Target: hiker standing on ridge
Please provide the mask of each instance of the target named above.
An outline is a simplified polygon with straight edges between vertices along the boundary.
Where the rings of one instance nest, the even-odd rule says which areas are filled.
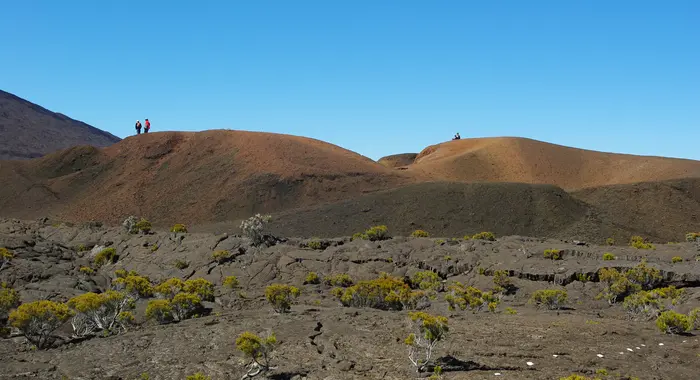
[[[137,130],[137,135],[140,135],[141,133],[141,128],[142,126],[139,120],[137,120],[135,126],[136,132]]]
[[[144,133],[148,133],[150,129],[150,122],[148,118],[145,119],[145,124]]]

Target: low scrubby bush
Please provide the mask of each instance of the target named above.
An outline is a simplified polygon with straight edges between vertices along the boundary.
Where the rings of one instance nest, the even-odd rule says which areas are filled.
[[[606,243],[608,246],[612,246],[616,243],[615,242],[614,238],[611,237],[606,239]]]
[[[133,271],[124,277],[119,277],[112,283],[115,290],[125,291],[128,295],[134,299],[149,297],[153,295],[153,287],[150,281],[147,277],[140,276]]]
[[[147,319],[151,320],[155,320],[158,324],[165,324],[173,321],[174,318],[172,305],[169,300],[165,299],[153,299],[155,300],[150,300],[146,308],[145,314]]]
[[[310,241],[307,244],[308,248],[316,250],[322,250],[324,249],[323,244],[320,240],[315,239]]]
[[[200,297],[202,301],[214,301],[214,285],[209,281],[200,277],[195,279],[190,279],[184,282],[184,285],[182,291],[186,293],[190,293],[195,294]]]
[[[419,271],[414,274],[411,278],[411,284],[413,288],[415,288],[427,291],[438,291],[442,285],[441,281],[439,277],[436,272],[430,271]]]
[[[247,373],[245,377],[252,378],[271,368],[271,359],[272,353],[277,342],[276,336],[272,333],[263,338],[251,332],[246,331],[240,334],[236,339],[235,344],[237,349],[243,353],[245,357],[249,360]]]
[[[181,321],[191,317],[202,308],[201,299],[197,294],[180,292],[174,296],[170,303],[174,317]]]
[[[123,292],[113,291],[106,291],[108,292],[98,294],[90,292],[79,295],[70,299],[67,304],[73,311],[74,315],[71,322],[73,328],[74,336],[79,337],[83,337],[93,334],[98,331],[103,331],[108,334],[116,332],[120,329],[125,329],[126,325],[122,323],[122,319],[119,318],[121,313],[126,312],[134,308],[134,304],[133,300]]]
[[[655,249],[654,245],[646,241],[643,237],[639,236],[632,236],[630,239],[629,245],[634,248],[639,249]]]
[[[616,257],[611,253],[607,252],[603,254],[602,259],[605,261],[611,261],[616,259]]]
[[[560,309],[566,304],[568,296],[566,291],[557,289],[542,289],[544,290],[539,290],[533,293],[531,297],[529,302],[534,304],[538,306],[543,306],[551,310],[555,310]]]
[[[648,291],[641,290],[627,296],[623,302],[623,308],[634,318],[648,320],[655,318],[663,311],[667,309],[670,305],[674,306],[680,304],[685,296],[685,289],[678,289],[673,286],[655,289]]]
[[[0,283],[0,327],[4,326],[4,323],[7,318],[10,311],[20,305],[20,298],[18,292],[7,284],[3,282],[4,283]]]
[[[102,250],[94,257],[93,262],[96,267],[100,267],[106,264],[112,263],[116,263],[118,259],[115,248],[110,247]]]
[[[183,224],[176,224],[171,228],[171,232],[176,233],[187,233],[188,231],[185,225]]]
[[[223,284],[223,286],[233,289],[239,286],[239,281],[236,276],[235,276],[231,275],[233,276],[228,276],[224,279]]]
[[[309,272],[306,277],[304,283],[305,284],[318,284],[320,283],[320,279],[316,273],[314,272]]]
[[[294,299],[300,295],[300,290],[293,286],[278,284],[272,284],[266,288],[265,293],[266,298],[273,308],[278,313],[284,313],[290,310]]]
[[[152,224],[147,220],[143,218],[141,218],[134,226],[135,230],[136,229],[143,234],[149,234],[152,229]]]
[[[10,325],[20,330],[27,339],[39,349],[45,348],[53,343],[52,333],[72,316],[71,310],[64,304],[46,300],[42,300],[33,302],[22,304],[10,313],[9,320]]]
[[[186,377],[186,380],[210,380],[212,379],[208,376],[205,376],[203,373],[199,372],[195,373]]]
[[[693,324],[689,316],[670,310],[661,313],[656,320],[656,324],[660,331],[667,334],[679,334],[689,332]]]
[[[230,251],[226,250],[217,250],[212,253],[212,259],[216,262],[220,264],[229,261],[232,257]]]
[[[363,233],[357,233],[353,235],[353,240],[360,239],[364,240],[377,241],[384,240],[389,238],[388,234],[388,230],[387,226],[383,225],[375,226],[370,228]]]
[[[154,293],[159,297],[169,299],[171,299],[179,292],[183,291],[184,287],[184,283],[181,279],[177,278],[171,278],[164,281],[160,284],[154,287]]]
[[[429,237],[429,233],[423,230],[416,230],[411,233],[411,237],[418,238],[425,238]]]
[[[447,287],[448,294],[444,297],[449,306],[449,310],[454,310],[457,308],[464,310],[468,308],[475,313],[486,307],[492,312],[494,312],[500,302],[499,298],[491,292],[484,292],[472,286],[466,286],[460,282],[456,282]]]
[[[14,257],[13,253],[8,250],[7,248],[1,247],[0,248],[0,271],[4,269],[11,262]]]
[[[480,240],[495,241],[496,239],[495,234],[492,232],[482,232],[475,234],[470,238],[476,240]]]
[[[641,290],[649,290],[653,288],[663,280],[659,270],[655,268],[647,266],[646,261],[643,261],[636,266],[628,269],[622,273],[613,268],[601,268],[598,273],[599,280],[607,285],[605,288],[598,296],[598,298],[604,298],[611,304],[623,299],[627,296]]]
[[[544,251],[544,258],[545,258],[553,260],[558,260],[562,259],[561,251],[556,249],[548,249]]]
[[[683,262],[683,259],[679,256],[674,256],[671,261],[673,262],[671,263],[678,263]]]
[[[264,233],[264,227],[271,219],[271,215],[265,215],[257,214],[241,222],[240,228],[245,236],[251,239],[254,246],[257,246],[263,243]]]
[[[327,285],[332,286],[347,287],[352,286],[354,282],[348,274],[344,273],[339,274],[331,275],[324,277],[324,283]]]
[[[353,307],[365,307],[386,310],[421,309],[430,305],[428,294],[426,292],[418,290],[412,290],[409,285],[400,278],[391,276],[386,273],[381,273],[379,278],[373,280],[361,281],[356,284],[347,288],[334,288],[332,293],[344,306]]]
[[[699,240],[700,238],[700,233],[694,233],[690,232],[692,233],[687,233],[685,237],[686,237],[686,241],[691,242],[695,242]]]
[[[432,315],[421,311],[408,313],[412,331],[404,341],[409,348],[409,360],[418,373],[422,372],[431,360],[438,343],[444,340],[449,332],[448,321],[446,317],[438,315]]]
[[[178,270],[183,270],[189,267],[189,262],[177,259],[174,263],[175,268],[180,269]]]
[[[507,293],[512,291],[515,287],[512,282],[511,278],[509,276],[509,272],[505,270],[496,270],[493,275],[493,282],[495,286],[494,291],[499,292],[505,292]]]

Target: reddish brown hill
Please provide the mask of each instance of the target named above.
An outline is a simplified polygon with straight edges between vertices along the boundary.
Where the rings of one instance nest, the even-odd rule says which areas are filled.
[[[409,165],[413,164],[417,156],[417,153],[405,153],[403,154],[399,154],[387,156],[380,158],[377,162],[389,168],[402,168]]]
[[[679,178],[700,177],[700,161],[607,153],[573,148],[522,138],[481,138],[452,141],[428,147],[422,151],[407,171],[419,176],[439,180],[474,182],[510,182],[552,184],[567,189],[576,189],[608,185],[665,180]]]
[[[23,159],[39,157],[58,150],[80,145],[90,145],[100,147],[107,146],[119,141],[119,138],[99,129],[61,114],[52,112],[35,104],[11,94],[0,90],[0,160],[7,159]]]
[[[5,216],[28,218],[51,216],[71,220],[98,220],[118,222],[130,214],[146,216],[154,222],[171,223],[178,220],[188,223],[235,219],[248,216],[256,212],[269,212],[348,198],[370,191],[397,186],[410,180],[369,159],[333,145],[316,140],[286,135],[233,131],[208,131],[196,133],[155,133],[131,137],[105,149],[79,147],[59,152],[36,160],[11,162],[0,162],[0,176],[13,184],[0,188],[0,208]]]

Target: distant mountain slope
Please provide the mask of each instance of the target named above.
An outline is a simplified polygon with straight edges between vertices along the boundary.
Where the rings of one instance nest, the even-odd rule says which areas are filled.
[[[568,190],[610,185],[666,180],[680,178],[693,178],[700,177],[700,161],[599,152],[563,146],[522,138],[502,137],[504,138],[482,138],[451,141],[425,148],[408,168],[407,172],[434,180],[469,182],[512,182],[555,185]]]
[[[63,149],[80,145],[90,145],[98,147],[108,146],[121,140],[119,138],[111,134],[61,114],[52,112],[42,107],[4,91],[0,90],[0,159],[23,159],[39,157]]]

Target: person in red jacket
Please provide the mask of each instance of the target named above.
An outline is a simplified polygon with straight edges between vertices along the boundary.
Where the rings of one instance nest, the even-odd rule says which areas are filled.
[[[150,129],[150,123],[149,119],[146,118],[145,120],[144,133],[148,133]]]

